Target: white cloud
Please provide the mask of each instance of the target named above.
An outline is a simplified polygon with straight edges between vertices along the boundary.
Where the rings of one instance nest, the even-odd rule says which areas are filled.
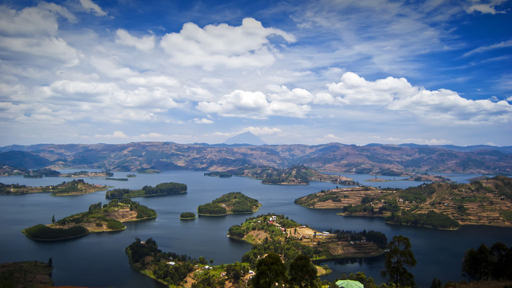
[[[90,63],[99,71],[109,77],[114,78],[122,78],[122,79],[134,77],[139,77],[140,75],[129,68],[118,64],[116,60],[117,59],[102,58],[94,56],[90,58]]]
[[[507,40],[509,41],[504,41],[500,43],[487,46],[482,46],[473,50],[470,51],[464,54],[463,57],[466,57],[477,53],[481,53],[487,51],[497,49],[499,48],[512,47],[512,40]]]
[[[367,133],[357,134],[338,137],[333,134],[328,134],[323,137],[315,139],[316,143],[336,142],[340,143],[349,144],[365,145],[370,143],[393,144],[399,144],[410,143],[430,145],[443,145],[450,144],[453,142],[443,139],[436,139],[408,138],[393,137],[385,136],[381,136],[373,134]]]
[[[72,81],[64,80],[60,80],[52,83],[49,87],[51,92],[57,94],[62,94],[69,97],[69,94],[99,94],[112,93],[116,92],[120,90],[118,86],[114,83],[104,83],[90,82]]]
[[[259,119],[264,119],[270,116],[304,117],[312,109],[307,105],[299,105],[294,103],[290,103],[277,101],[269,102],[266,97],[262,92],[254,92],[237,90],[227,95],[217,102],[199,102],[196,108],[201,111],[207,113],[216,113],[222,116],[231,117],[241,117]]]
[[[289,43],[296,41],[294,36],[276,28],[266,28],[258,21],[252,18],[244,18],[241,26],[235,27],[226,24],[212,25],[208,25],[202,28],[193,23],[185,23],[180,33],[170,33],[165,35],[160,42],[161,47],[171,56],[170,60],[175,63],[185,66],[201,66],[207,70],[211,70],[218,66],[224,66],[228,68],[263,67],[272,65],[276,58],[276,50],[270,43],[269,37],[275,35],[280,36]]]
[[[91,0],[80,0],[80,2],[82,6],[88,13],[92,11],[93,11],[96,16],[107,16],[107,13],[100,8],[102,7],[100,7]]]
[[[147,52],[148,52],[154,48],[155,44],[155,37],[154,35],[148,36],[150,35],[143,36],[142,38],[138,38],[131,35],[125,30],[123,29],[118,29],[116,32],[116,38],[115,43],[123,45],[132,46],[142,51]]]
[[[142,77],[131,77],[126,80],[127,83],[135,85],[148,86],[161,86],[165,87],[169,86],[172,87],[179,86],[180,82],[176,79],[172,77],[166,76],[144,76]]]
[[[485,1],[485,2],[489,2],[487,3],[482,3],[484,1],[478,0],[471,0],[474,4],[470,6],[465,8],[466,12],[471,14],[472,13],[476,11],[478,11],[482,13],[483,14],[493,14],[501,13],[505,14],[506,12],[505,10],[499,11],[496,10],[496,6],[501,4],[502,3],[508,1],[506,0],[495,0]]]
[[[194,87],[184,86],[185,90],[186,97],[188,100],[197,101],[205,101],[210,100],[214,97],[212,93],[205,89],[200,87]]]
[[[0,37],[0,49],[4,49],[12,51],[15,54],[21,54],[54,59],[63,62],[64,66],[70,67],[78,65],[80,61],[80,53],[75,49],[71,47],[61,38],[50,37],[41,39],[35,38]]]
[[[384,79],[379,79],[375,81],[368,81],[354,73],[348,72],[341,77],[341,82],[328,84],[328,87],[331,93],[338,94],[339,102],[348,105],[371,105],[383,107],[388,110],[401,111],[414,114],[424,118],[435,119],[442,121],[452,121],[456,123],[486,123],[498,121],[503,122],[512,120],[512,106],[505,101],[500,101],[496,103],[489,100],[472,100],[461,97],[458,93],[445,89],[441,89],[434,91],[427,90],[421,87],[413,86],[404,78],[398,78],[388,77]]]
[[[209,119],[205,118],[198,119],[200,118],[194,118],[194,123],[199,124],[212,124],[215,122]]]
[[[121,131],[115,131],[111,134],[102,135],[100,134],[95,134],[94,137],[97,138],[105,138],[109,139],[116,138],[128,138],[128,136]]]
[[[239,132],[235,134],[238,134],[246,132],[250,132],[255,135],[270,135],[280,133],[282,133],[282,130],[278,128],[274,128],[264,127],[263,128],[257,127],[251,127],[253,126],[242,129],[240,132]]]
[[[268,95],[269,100],[274,101],[278,101],[294,103],[299,104],[306,104],[311,102],[314,96],[308,91],[304,89],[300,88],[295,88],[290,90],[285,86],[271,85],[267,85],[267,89],[276,93]]]
[[[199,80],[203,83],[206,83],[215,86],[222,84],[224,81],[225,80],[218,78],[204,77]]]

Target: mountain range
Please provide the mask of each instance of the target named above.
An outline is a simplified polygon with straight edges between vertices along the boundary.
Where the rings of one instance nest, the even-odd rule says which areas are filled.
[[[407,144],[403,145],[386,145],[376,144],[361,146],[332,143],[317,145],[240,145],[179,144],[170,142],[138,142],[123,144],[57,144],[22,146],[21,152],[12,150],[0,153],[0,164],[23,168],[35,168],[50,167],[55,169],[68,168],[92,168],[109,169],[113,171],[135,171],[145,168],[164,170],[186,169],[199,170],[224,171],[250,165],[286,168],[299,163],[323,172],[344,173],[358,173],[397,176],[404,172],[472,173],[479,174],[512,174],[512,147],[477,146],[473,148],[452,146],[428,146]],[[0,151],[4,151],[9,148],[3,147]]]

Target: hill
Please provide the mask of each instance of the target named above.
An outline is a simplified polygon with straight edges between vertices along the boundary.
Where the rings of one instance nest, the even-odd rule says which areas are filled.
[[[224,141],[224,144],[229,144],[227,145],[235,144],[239,144],[260,145],[265,145],[266,143],[258,137],[250,132],[246,132],[234,136]]]
[[[223,216],[229,214],[240,214],[253,213],[257,211],[261,205],[257,200],[249,197],[245,195],[240,192],[232,192],[223,195],[209,203],[207,203],[198,207],[198,214],[202,216]]]
[[[140,169],[171,170],[181,169],[217,171],[226,171],[252,165],[259,167],[265,166],[282,169],[298,164],[323,172],[344,173],[357,173],[377,175],[400,176],[404,173],[434,172],[441,173],[512,174],[512,155],[496,150],[483,150],[463,152],[450,150],[439,146],[421,146],[415,147],[383,145],[358,146],[333,143],[312,146],[304,145],[268,145],[262,146],[242,145],[226,146],[177,144],[169,142],[140,142],[124,144],[83,144],[49,145],[27,154],[12,155],[11,159],[26,168],[30,168],[30,161],[24,161],[26,155],[37,155],[41,161],[39,165],[48,165],[55,170],[65,167],[107,169],[113,171],[136,171]]]
[[[115,189],[111,190],[106,193],[106,199],[124,199],[129,198],[144,197],[161,196],[187,193],[187,185],[181,183],[170,182],[166,183],[162,183],[158,184],[154,187],[145,185],[141,190],[119,189]]]
[[[295,203],[305,207],[317,209],[344,209],[341,215],[350,216],[384,217],[388,223],[430,227],[442,229],[455,229],[462,225],[486,225],[512,227],[512,179],[504,176],[498,176],[480,181],[474,181],[469,184],[437,183],[425,184],[405,189],[379,189],[371,187],[363,187],[325,190],[296,199]]]

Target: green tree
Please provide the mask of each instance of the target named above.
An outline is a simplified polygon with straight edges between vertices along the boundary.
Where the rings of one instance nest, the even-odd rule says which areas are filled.
[[[311,263],[310,259],[307,255],[301,254],[296,257],[290,265],[289,276],[290,274],[290,283],[301,288],[308,287],[317,287],[315,281],[317,278],[317,270],[313,264]]]
[[[385,258],[385,271],[381,271],[381,277],[388,278],[388,282],[394,283],[396,288],[400,286],[414,286],[414,275],[407,270],[415,267],[417,263],[411,250],[411,245],[408,238],[400,235],[401,236],[394,236],[392,241],[388,245],[389,252],[386,253]]]
[[[199,263],[205,265],[207,264],[207,262],[205,258],[206,257],[200,256],[198,259]]]
[[[209,261],[212,266],[214,262],[214,260],[213,259],[209,259],[211,260]]]
[[[48,263],[48,267],[53,267],[53,264],[52,257],[50,257]]]
[[[279,255],[274,253],[270,253],[264,258],[258,260],[256,267],[256,274],[252,280],[255,288],[272,288],[277,286],[281,286],[287,282],[286,272],[286,268]]]
[[[55,223],[56,219],[55,221],[55,218],[53,214],[51,221],[53,222],[51,223]]]

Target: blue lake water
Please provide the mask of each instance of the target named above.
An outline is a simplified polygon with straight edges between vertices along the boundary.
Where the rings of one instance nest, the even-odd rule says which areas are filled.
[[[83,178],[87,183],[109,185],[119,188],[139,189],[146,185],[153,185],[170,181],[188,184],[188,194],[150,198],[136,198],[135,200],[157,211],[158,217],[154,220],[125,224],[128,228],[122,232],[92,234],[71,241],[46,243],[32,241],[21,234],[22,229],[40,223],[49,224],[53,215],[58,219],[87,210],[90,204],[99,202],[106,203],[105,191],[79,196],[53,197],[48,194],[38,194],[15,196],[0,196],[0,222],[2,226],[0,237],[0,263],[31,260],[47,261],[52,256],[55,269],[52,275],[56,285],[66,285],[96,287],[165,287],[157,282],[132,270],[129,265],[124,250],[137,237],[144,240],[150,237],[156,240],[162,250],[185,254],[195,258],[203,256],[207,259],[214,259],[214,264],[239,262],[243,254],[250,250],[251,244],[227,238],[226,234],[230,226],[242,223],[249,215],[231,215],[224,217],[200,217],[194,220],[182,221],[178,218],[181,212],[195,211],[198,205],[206,203],[228,192],[239,191],[260,201],[263,205],[256,215],[270,213],[283,214],[303,224],[308,224],[318,230],[335,229],[360,231],[364,229],[384,232],[390,240],[394,235],[403,235],[409,238],[418,264],[412,271],[419,287],[429,287],[434,276],[445,282],[451,280],[462,280],[460,269],[462,257],[466,250],[484,243],[491,246],[496,240],[512,246],[512,229],[496,227],[476,226],[465,226],[456,231],[445,231],[416,227],[389,225],[379,218],[346,217],[336,216],[337,210],[312,210],[293,204],[296,198],[325,189],[333,189],[336,185],[324,182],[314,182],[307,186],[262,185],[259,181],[241,177],[221,178],[203,176],[203,172],[185,171],[167,171],[160,174],[139,174],[128,181],[112,181],[99,178]],[[344,274],[361,271],[374,278],[377,284],[384,281],[379,274],[384,268],[383,256],[370,259],[353,259],[324,262],[334,271],[324,279],[332,280]],[[34,186],[52,185],[71,180],[67,178],[51,178],[33,179],[14,176],[0,178],[0,182],[7,184],[17,183]],[[404,188],[422,183],[407,181],[396,181],[375,183],[363,181],[375,177],[370,175],[343,174],[365,185]],[[460,182],[479,175],[460,174],[451,179]],[[125,177],[129,173],[115,172],[115,178]]]

